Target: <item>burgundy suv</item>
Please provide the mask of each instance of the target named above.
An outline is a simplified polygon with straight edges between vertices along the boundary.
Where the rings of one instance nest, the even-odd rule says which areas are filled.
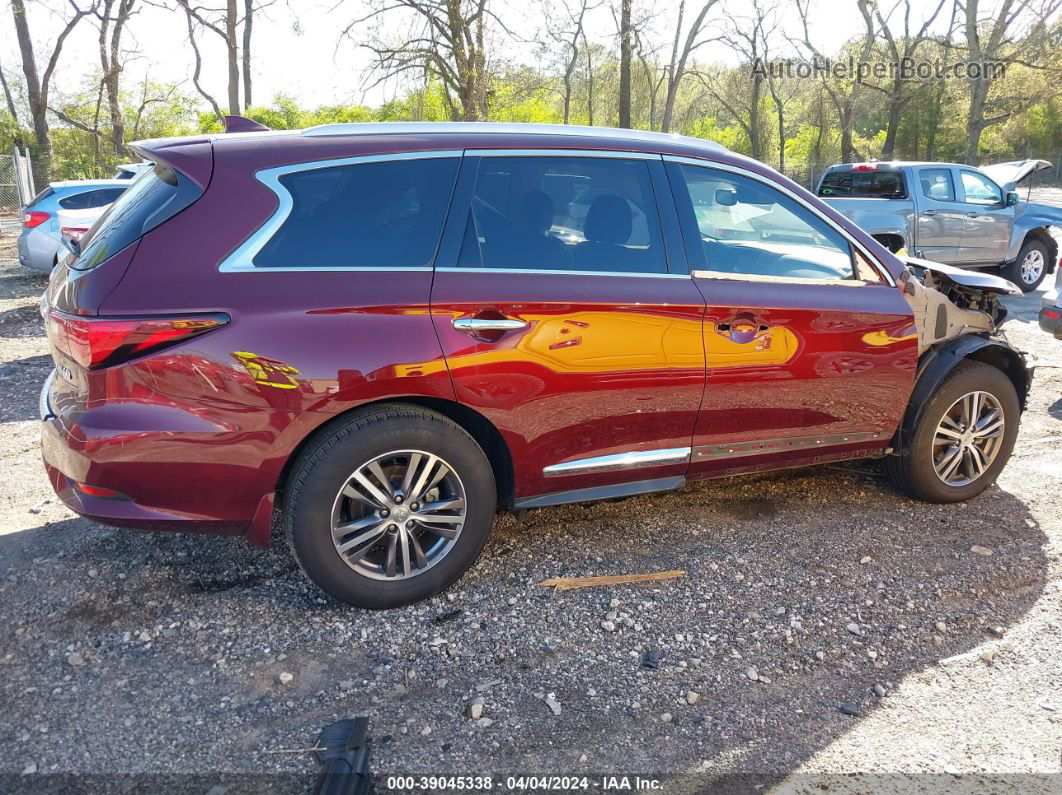
[[[266,546],[276,517],[305,573],[329,595],[355,605],[382,609],[422,599],[455,582],[479,555],[498,507],[516,510],[674,489],[689,480],[862,457],[881,457],[897,484],[914,496],[940,502],[967,500],[991,485],[1011,453],[1032,376],[1024,358],[995,334],[1005,314],[998,295],[1018,290],[998,277],[898,258],[805,190],[761,164],[707,142],[668,135],[593,128],[482,124],[340,124],[293,132],[259,131],[141,142],[133,149],[157,166],[137,179],[54,273],[41,306],[56,366],[41,395],[44,458],[54,490],[76,512],[110,525],[238,534]]]

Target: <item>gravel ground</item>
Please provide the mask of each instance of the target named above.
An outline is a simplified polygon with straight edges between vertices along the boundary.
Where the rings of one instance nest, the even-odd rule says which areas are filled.
[[[384,774],[587,774],[596,790],[602,774],[662,776],[669,791],[702,791],[714,780],[801,790],[827,782],[857,791],[916,783],[928,791],[955,786],[950,773],[1017,792],[1062,787],[1062,520],[1059,515],[1062,426],[1062,346],[1035,326],[1040,294],[1011,300],[1007,334],[1041,361],[1015,454],[996,487],[968,505],[932,506],[897,496],[873,461],[700,483],[670,494],[499,517],[482,559],[452,591],[420,605],[380,614],[347,609],[327,601],[303,580],[282,543],[265,553],[237,539],[132,533],[105,528],[72,515],[52,496],[39,458],[36,396],[50,365],[36,307],[45,280],[17,267],[10,234],[0,241],[0,454],[4,459],[0,504],[0,793],[71,786],[60,774],[78,774],[77,786],[224,792],[307,789],[316,768],[306,753],[323,725],[338,718],[367,714],[374,739],[372,770]],[[548,577],[657,571],[684,568],[688,576],[663,583],[555,593],[537,584]],[[642,664],[650,650],[662,655],[655,669]]]

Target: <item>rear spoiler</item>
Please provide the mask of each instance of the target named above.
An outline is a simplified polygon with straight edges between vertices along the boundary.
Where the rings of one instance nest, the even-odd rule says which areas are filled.
[[[204,191],[210,182],[213,166],[213,153],[210,138],[202,135],[186,137],[151,139],[134,142],[128,145],[130,149],[143,159],[168,166],[191,180]]]
[[[272,131],[269,127],[249,118],[237,115],[224,115],[225,133],[256,132]]]

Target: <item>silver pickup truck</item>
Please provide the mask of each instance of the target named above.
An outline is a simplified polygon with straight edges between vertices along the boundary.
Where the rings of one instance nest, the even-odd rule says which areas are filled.
[[[893,251],[964,268],[1001,267],[1003,276],[1029,293],[1057,266],[1059,253],[1058,243],[1048,229],[1053,225],[1062,226],[1062,209],[1021,200],[1017,191],[1018,184],[1037,171],[1052,167],[1044,160],[1022,160],[977,168],[959,164],[928,162],[873,162],[833,165],[824,172],[817,189],[818,195]]]

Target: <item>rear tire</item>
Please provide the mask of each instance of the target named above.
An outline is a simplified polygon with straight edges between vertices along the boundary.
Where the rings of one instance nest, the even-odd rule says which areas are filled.
[[[1043,280],[1047,273],[1049,264],[1049,253],[1046,245],[1041,241],[1034,239],[1025,240],[1016,260],[1003,268],[1002,273],[1003,277],[1017,285],[1024,292],[1030,292],[1035,290]]]
[[[915,498],[936,503],[949,503],[969,500],[984,491],[994,482],[1011,455],[1018,430],[1020,406],[1015,386],[1001,370],[981,362],[965,361],[958,365],[928,400],[917,427],[908,435],[909,445],[886,459],[886,471],[895,486]],[[993,411],[1002,418],[1002,427],[997,435],[993,435]],[[972,413],[975,420],[971,423],[967,417]],[[967,410],[977,405],[976,412]]]
[[[283,523],[294,557],[310,580],[335,599],[357,607],[383,609],[403,606],[432,596],[457,581],[479,556],[491,527],[497,502],[493,472],[481,448],[467,432],[444,416],[421,407],[393,404],[343,418],[328,428],[300,454],[288,478],[283,508]]]

